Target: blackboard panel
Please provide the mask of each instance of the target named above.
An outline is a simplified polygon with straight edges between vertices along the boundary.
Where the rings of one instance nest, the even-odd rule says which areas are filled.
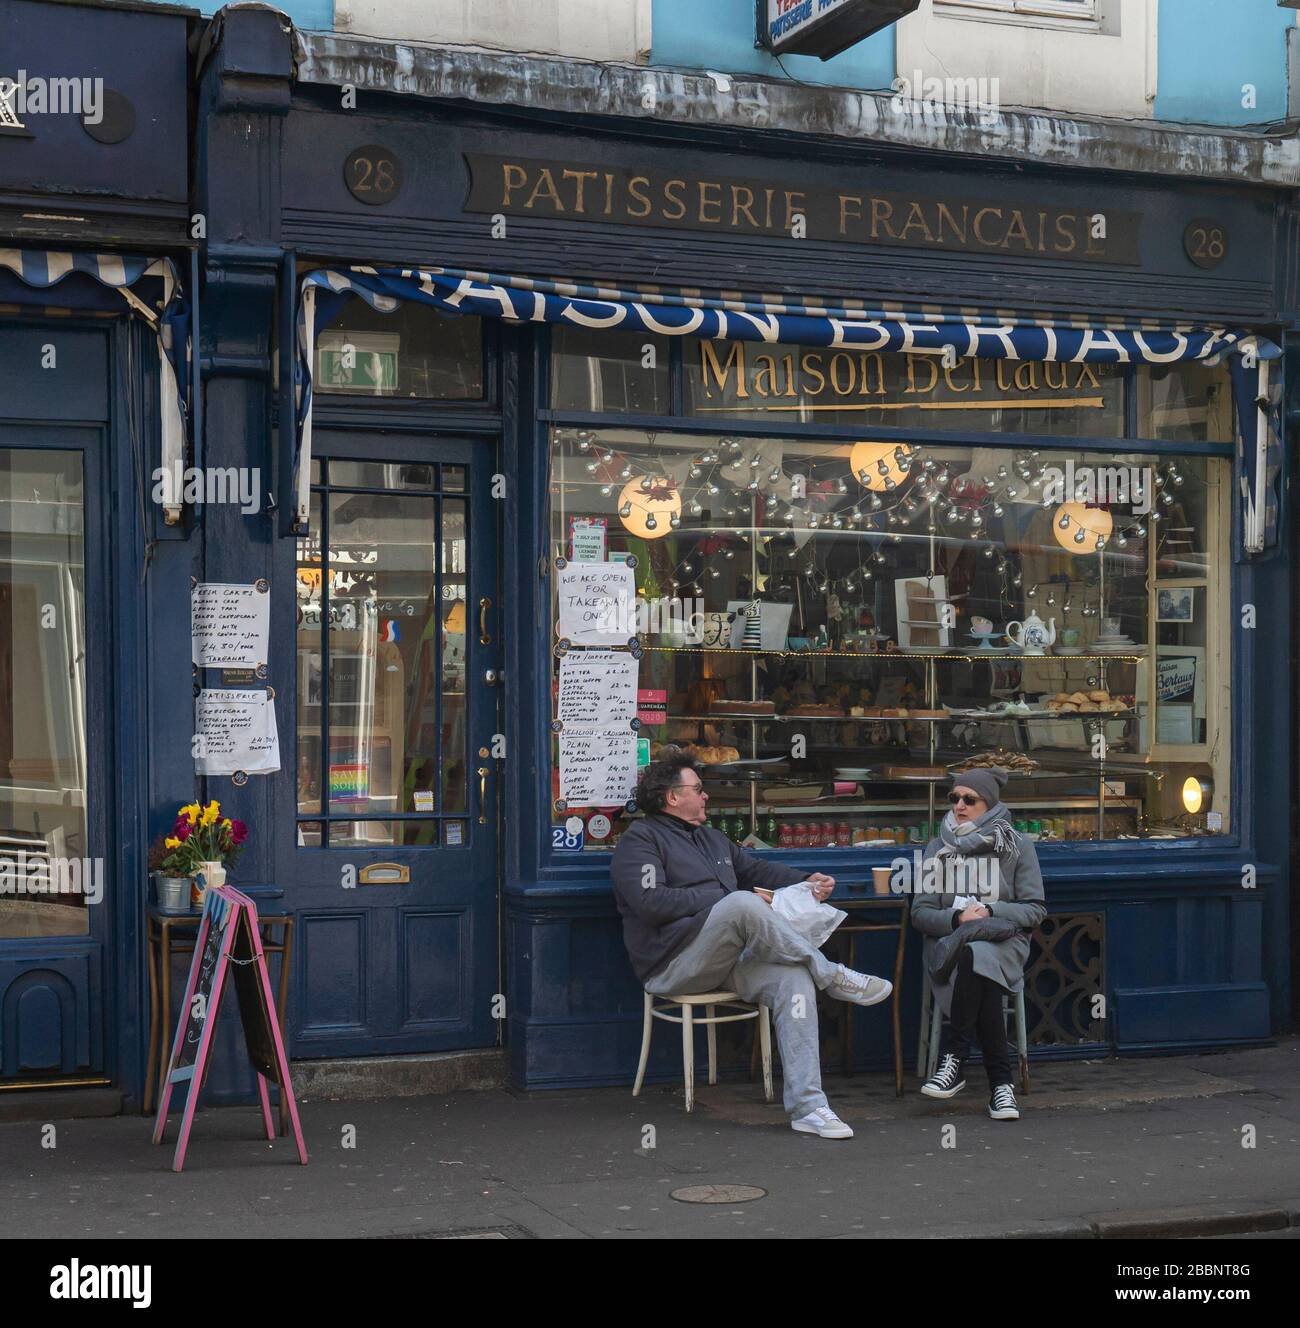
[[[195,990],[191,997],[180,1051],[175,1063],[176,1068],[193,1065],[206,1022],[216,1013],[212,1003],[212,991],[226,932],[217,925],[216,917],[209,911],[207,936],[201,957]],[[202,1002],[196,999],[201,994]]]
[[[249,917],[242,909],[238,917],[232,950],[234,982],[249,1058],[255,1069],[269,1080],[278,1083],[279,1079],[270,1012],[267,1007],[258,965],[250,962],[256,954]]]

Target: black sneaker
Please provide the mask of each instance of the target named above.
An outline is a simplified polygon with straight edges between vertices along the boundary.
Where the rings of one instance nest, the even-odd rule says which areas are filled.
[[[996,1120],[1018,1120],[1020,1115],[1014,1094],[1012,1084],[1002,1084],[993,1088],[989,1104],[989,1116]]]
[[[931,1098],[946,1099],[953,1097],[966,1086],[962,1064],[952,1053],[943,1056],[935,1073],[921,1088],[921,1093]]]

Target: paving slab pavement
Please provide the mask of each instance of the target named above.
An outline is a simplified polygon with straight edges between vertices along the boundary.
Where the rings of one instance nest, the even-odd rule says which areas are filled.
[[[1256,1223],[1276,1231],[1300,1227],[1300,1039],[1267,1048],[1199,1056],[1037,1065],[1020,1122],[992,1122],[978,1080],[949,1104],[921,1099],[911,1078],[901,1101],[886,1074],[827,1079],[828,1097],[857,1133],[849,1142],[793,1134],[780,1107],[765,1105],[758,1087],[745,1081],[700,1087],[697,1112],[685,1115],[680,1088],[653,1085],[637,1100],[626,1088],[527,1094],[505,1089],[364,1102],[305,1099],[301,1111],[312,1162],[300,1168],[289,1141],[262,1139],[256,1109],[202,1110],[195,1121],[185,1172],[170,1172],[175,1123],[163,1148],[150,1144],[150,1121],[138,1116],[54,1122],[53,1148],[41,1121],[0,1125],[0,1237],[406,1237],[462,1233],[524,1237],[954,1237],[1024,1235],[1067,1238],[1168,1231],[1191,1235]],[[699,1186],[756,1186],[764,1196],[743,1202],[685,1203],[672,1191]]]

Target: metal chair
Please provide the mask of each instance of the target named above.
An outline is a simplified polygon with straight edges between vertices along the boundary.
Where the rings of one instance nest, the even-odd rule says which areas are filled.
[[[708,1046],[708,1083],[713,1086],[717,1080],[716,1024],[757,1019],[765,1098],[769,1102],[774,1100],[772,1066],[770,1019],[767,1007],[750,1005],[740,1000],[736,992],[724,991],[656,997],[647,991],[644,996],[643,1038],[633,1096],[639,1096],[649,1058],[653,1021],[657,1019],[681,1025],[686,1112],[692,1112],[694,1104],[694,1027],[698,1024],[706,1026]],[[717,1015],[717,1006],[736,1007],[740,1013]],[[696,1017],[695,1010],[704,1006],[704,1017]],[[665,1012],[680,1007],[680,1016]]]
[[[938,1064],[943,1014],[939,1002],[934,999],[930,975],[927,971],[923,976],[922,997],[917,1064],[918,1078],[927,1079],[935,1073]],[[1020,1083],[1022,1093],[1028,1095],[1031,1091],[1027,1049],[1027,1037],[1023,986],[1021,991],[1003,998],[1004,1021],[1014,1009]]]

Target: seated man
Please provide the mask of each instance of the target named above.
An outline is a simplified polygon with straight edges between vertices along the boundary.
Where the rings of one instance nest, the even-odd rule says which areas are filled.
[[[816,989],[845,1002],[871,1006],[889,997],[893,983],[832,963],[771,910],[771,889],[808,880],[821,900],[833,892],[834,879],[821,873],[808,874],[756,857],[705,824],[708,799],[694,757],[683,751],[668,751],[642,771],[635,798],[645,816],[628,827],[613,854],[612,873],[616,901],[623,918],[625,943],[635,972],[647,991],[660,996],[695,994],[718,989],[734,990],[747,1002],[766,1005],[773,1013],[784,1078],[784,1103],[794,1130],[830,1138],[850,1138],[854,1132],[832,1112],[821,1089]]]

